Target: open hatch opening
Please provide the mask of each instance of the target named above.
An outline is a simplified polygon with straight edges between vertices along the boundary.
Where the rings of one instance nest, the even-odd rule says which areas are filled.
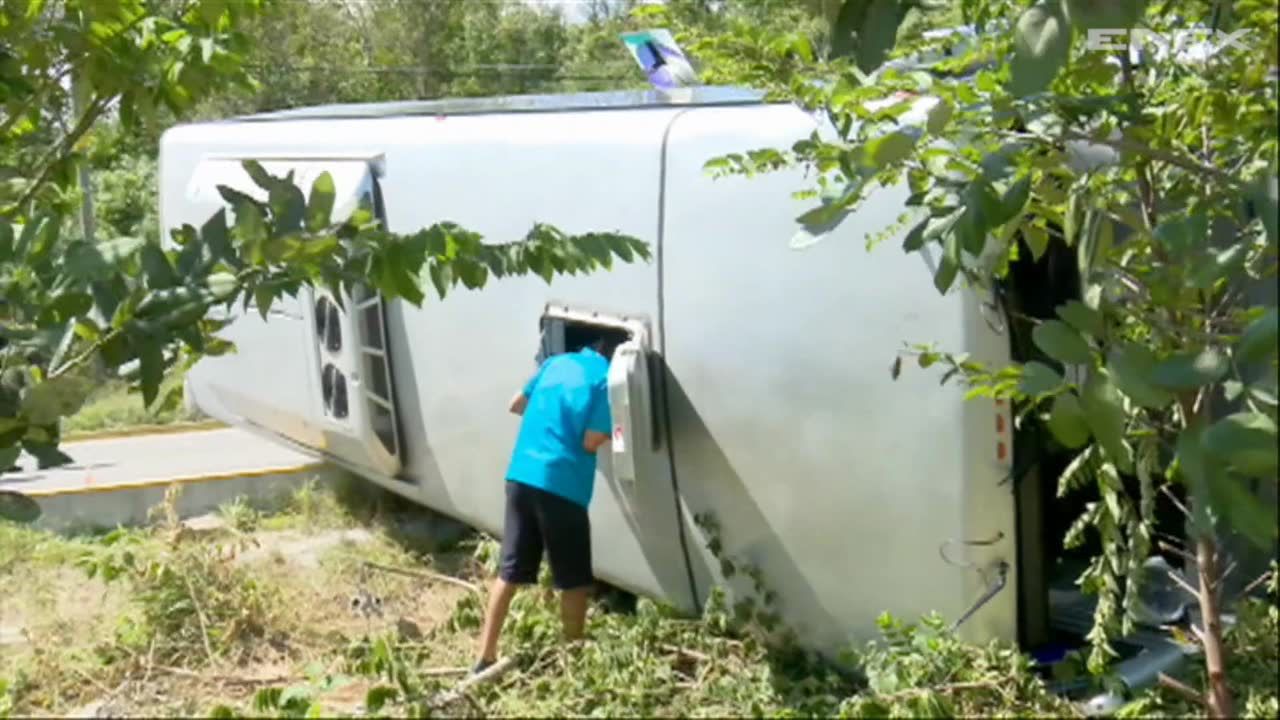
[[[1088,646],[1085,636],[1091,628],[1096,597],[1085,595],[1075,582],[1093,557],[1101,551],[1095,532],[1087,533],[1083,545],[1067,549],[1063,541],[1070,526],[1096,497],[1084,489],[1058,498],[1058,479],[1081,450],[1062,447],[1039,420],[1027,415],[1014,430],[1014,474],[1017,527],[1019,644],[1047,665],[1062,659],[1064,652]],[[1005,307],[1012,360],[1021,363],[1039,361],[1062,373],[1069,380],[1084,381],[1072,375],[1078,369],[1063,366],[1035,348],[1031,333],[1037,322],[1057,317],[1056,308],[1070,300],[1083,297],[1076,249],[1054,242],[1037,261],[1024,242],[1019,244],[1017,257],[997,287]],[[1130,669],[1141,675],[1149,674],[1142,662],[1160,662],[1149,641],[1153,634],[1139,630],[1134,637],[1114,644],[1123,658],[1140,658],[1130,661]],[[1156,510],[1156,531],[1178,536],[1182,531],[1182,519],[1174,503],[1159,495]],[[1128,477],[1121,478],[1136,498],[1136,479]],[[1175,557],[1164,558],[1172,567],[1179,563]]]
[[[542,337],[540,350],[537,359],[537,364],[554,355],[577,352],[603,338],[605,342],[606,357],[610,359],[613,351],[620,345],[634,339],[634,332],[608,320],[591,321],[593,320],[544,315],[542,319]]]

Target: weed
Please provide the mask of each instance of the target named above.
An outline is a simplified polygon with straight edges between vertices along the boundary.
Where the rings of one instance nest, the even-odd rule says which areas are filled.
[[[245,496],[236,496],[233,501],[223,504],[219,509],[219,514],[228,527],[240,533],[249,533],[258,529],[261,521],[261,513],[250,504]]]
[[[99,576],[108,582],[128,579],[139,614],[122,622],[117,638],[127,647],[146,653],[153,644],[156,657],[168,663],[197,664],[224,656],[234,661],[242,658],[251,648],[251,643],[266,636],[272,626],[279,602],[277,598],[242,570],[231,563],[235,553],[220,545],[176,543],[157,549],[136,532],[119,531],[104,538],[100,547],[86,553],[79,562],[90,577]]]
[[[150,653],[166,662],[196,664],[226,656],[237,661],[247,653],[252,642],[263,638],[273,625],[280,604],[278,598],[232,562],[246,540],[237,537],[228,544],[188,542],[182,534],[176,508],[180,489],[175,485],[166,492],[165,501],[151,513],[160,517],[159,527],[149,530],[119,529],[108,534],[77,560],[89,577],[99,577],[108,583],[128,580],[138,612],[122,621],[117,639],[125,648]],[[157,531],[169,536],[167,542],[149,542]]]

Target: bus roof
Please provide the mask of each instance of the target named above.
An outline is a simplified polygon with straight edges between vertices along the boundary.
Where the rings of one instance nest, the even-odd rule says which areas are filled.
[[[668,91],[650,90],[438,99],[434,100],[322,105],[264,113],[234,118],[232,122],[249,122],[318,119],[343,119],[427,115],[463,115],[529,113],[730,105],[762,104],[765,96],[763,92],[746,88],[706,86],[685,88]]]

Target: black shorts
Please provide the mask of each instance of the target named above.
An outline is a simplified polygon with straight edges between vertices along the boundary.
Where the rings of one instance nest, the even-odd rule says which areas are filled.
[[[586,588],[594,583],[592,563],[590,526],[587,508],[552,493],[521,483],[508,480],[506,484],[506,507],[499,575],[504,581],[514,584],[536,584],[544,548],[549,560],[555,587],[561,590]]]

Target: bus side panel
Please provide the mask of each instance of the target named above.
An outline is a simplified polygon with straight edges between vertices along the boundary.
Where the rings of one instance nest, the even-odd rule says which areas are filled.
[[[664,349],[676,472],[691,534],[700,550],[695,565],[703,598],[712,584],[728,585],[732,596],[751,587],[739,574],[726,580],[718,560],[702,547],[712,539],[691,517],[705,512],[715,517],[725,555],[757,566],[778,597],[782,614],[808,643],[827,650],[876,634],[875,618],[884,610],[909,620],[934,609],[954,619],[968,606],[976,572],[943,562],[939,548],[950,541],[964,541],[972,531],[966,515],[971,412],[955,384],[939,387],[940,368],[921,370],[907,357],[899,380],[891,379],[891,364],[904,343],[937,341],[944,348],[964,348],[968,309],[957,293],[940,298],[921,256],[903,254],[895,237],[868,253],[865,234],[887,228],[904,209],[905,188],[881,189],[822,243],[801,252],[788,248],[799,215],[814,202],[793,200],[790,194],[809,185],[800,170],[714,180],[702,170],[708,158],[753,148],[786,147],[813,132],[812,119],[791,106],[697,109],[675,120],[670,138],[663,271],[665,315]]]
[[[549,285],[538,277],[493,279],[478,293],[456,287],[443,301],[431,296],[419,310],[399,301],[388,306],[394,373],[409,452],[407,472],[421,485],[420,496],[428,505],[496,534],[502,531],[505,476],[520,420],[508,412],[509,401],[536,369],[535,359],[540,347],[540,317],[548,301],[584,308],[656,318],[658,293],[656,264],[639,261],[588,275],[555,277]],[[662,135],[673,112],[659,111],[506,115],[404,120],[415,147],[387,153],[383,189],[390,229],[403,233],[449,220],[483,235],[487,243],[511,242],[523,238],[536,223],[548,223],[568,233],[616,231],[642,239],[656,254],[660,148]],[[679,523],[666,452],[653,454],[647,481],[628,488],[611,477],[607,452],[601,453],[591,509],[595,569],[599,578],[692,610],[687,567],[678,540]]]
[[[309,356],[300,350],[307,347],[310,337],[304,299],[286,296],[277,300],[265,319],[253,305],[246,309],[237,304],[228,313],[233,320],[219,335],[235,344],[236,353],[201,359],[186,375],[189,401],[205,413],[223,422],[238,423],[246,420],[314,448],[318,434],[314,416],[316,404]],[[204,139],[183,128],[166,132],[162,138],[159,179],[162,240],[169,243],[168,230],[188,224],[198,228],[225,205],[220,201],[193,201],[189,195],[190,185],[200,163],[211,148]]]

